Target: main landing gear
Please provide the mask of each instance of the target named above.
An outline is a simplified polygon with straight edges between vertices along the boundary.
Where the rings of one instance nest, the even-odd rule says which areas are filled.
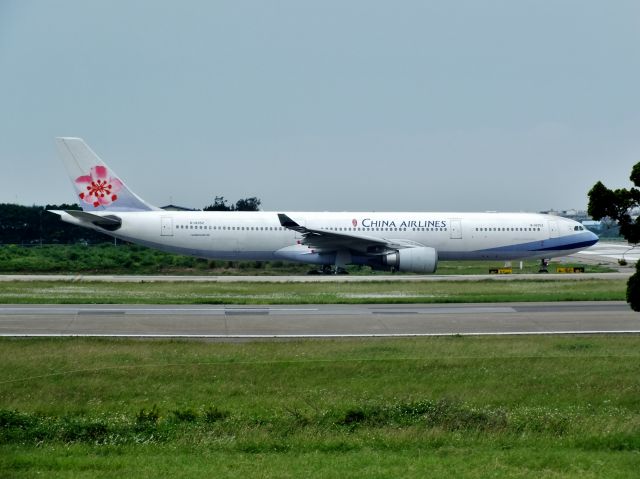
[[[344,275],[348,274],[345,268],[339,267],[335,267],[335,269],[330,265],[323,265],[321,269],[317,270],[318,269],[311,270],[306,274],[311,275],[330,275],[334,274],[339,275]]]
[[[313,271],[308,274],[322,274],[327,275],[331,274],[342,275],[348,274],[346,270],[346,265],[351,263],[352,258],[350,250],[345,249],[341,249],[336,252],[335,260],[333,265],[329,264],[324,264],[320,271]]]

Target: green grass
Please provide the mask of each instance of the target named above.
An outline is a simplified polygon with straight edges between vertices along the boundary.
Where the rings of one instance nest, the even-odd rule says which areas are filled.
[[[172,282],[131,283],[72,282],[64,281],[42,282],[0,282],[0,303],[9,304],[15,303],[108,304],[316,304],[339,303],[442,303],[475,302],[567,301],[625,300],[626,281],[621,279],[529,280],[496,281],[488,279],[479,281],[452,282],[440,281],[325,283],[283,283],[233,282],[180,283]]]
[[[52,339],[0,339],[0,477],[119,477],[124,474],[141,477],[446,477],[633,477],[640,465],[640,336],[565,336],[561,337],[458,337],[391,340],[356,340],[225,343],[166,341]]]
[[[0,272],[4,273],[97,274],[154,274],[217,275],[242,274],[261,275],[296,274],[305,274],[311,268],[307,265],[290,263],[281,261],[267,262],[245,261],[220,261],[200,259],[188,256],[167,253],[138,245],[105,243],[97,245],[50,245],[26,247],[15,245],[0,245]]]
[[[278,261],[263,262],[251,261],[220,261],[199,259],[187,256],[166,253],[141,246],[129,244],[114,245],[109,243],[89,246],[75,245],[50,245],[26,247],[15,245],[0,245],[0,273],[7,273],[128,274],[234,275],[278,275],[305,274],[313,268],[309,265]],[[503,267],[504,261],[441,261],[438,266],[438,274],[487,274],[491,268]],[[538,272],[539,262],[535,260],[523,261],[523,269],[520,271],[518,262],[514,262],[513,274]],[[385,272],[374,272],[369,267],[349,266],[348,271],[352,274],[389,274]],[[586,265],[586,272],[609,272],[614,270],[598,265]],[[578,266],[573,263],[567,263],[566,266]]]

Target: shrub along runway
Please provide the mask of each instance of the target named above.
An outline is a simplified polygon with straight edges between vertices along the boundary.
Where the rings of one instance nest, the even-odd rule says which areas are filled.
[[[13,305],[0,308],[0,335],[5,336],[76,336],[240,339],[265,338],[362,337],[389,337],[446,335],[606,333],[640,333],[640,317],[630,309],[625,302],[489,303],[445,305],[410,305],[406,304],[348,305],[207,306],[203,305],[81,305]]]

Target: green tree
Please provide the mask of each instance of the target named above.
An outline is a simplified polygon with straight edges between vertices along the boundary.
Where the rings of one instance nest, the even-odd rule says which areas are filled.
[[[237,211],[260,211],[261,200],[256,197],[249,198],[241,199],[236,202],[235,209]]]
[[[40,206],[26,206],[14,204],[0,204],[0,244],[17,244],[30,245],[42,243],[75,243],[79,241],[86,241],[90,243],[97,243],[110,241],[110,237],[98,232],[65,223],[57,216],[46,211],[51,209],[64,210],[79,210],[80,206],[67,204]]]
[[[256,197],[245,198],[239,200],[233,205],[228,205],[228,201],[222,196],[215,196],[214,203],[204,208],[204,211],[260,211],[261,200]]]
[[[223,196],[215,196],[214,203],[208,206],[203,209],[205,211],[233,211],[233,206],[227,205],[227,200],[225,200]]]
[[[596,220],[609,220],[617,222],[620,228],[620,233],[630,244],[638,244],[640,240],[640,217],[634,219],[631,215],[632,210],[640,206],[640,162],[633,166],[630,178],[635,187],[612,190],[606,187],[602,182],[598,181],[588,193],[589,198],[588,213]],[[636,265],[636,273],[628,280],[626,296],[627,301],[634,311],[640,311],[640,261]]]

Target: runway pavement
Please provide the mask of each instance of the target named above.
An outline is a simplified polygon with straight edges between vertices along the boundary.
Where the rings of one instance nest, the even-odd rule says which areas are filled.
[[[489,280],[502,281],[525,280],[577,280],[600,279],[628,279],[632,273],[630,269],[628,272],[601,273],[545,274],[492,274],[464,275],[394,275],[390,274],[380,275],[308,275],[288,276],[187,276],[155,275],[25,275],[18,274],[10,275],[0,275],[0,281],[56,281],[89,282],[132,283],[159,282],[214,282],[227,283],[244,282],[279,283],[352,282],[410,282],[433,281],[470,281]]]
[[[489,304],[423,305],[320,305],[298,306],[192,306],[88,305],[77,306],[61,305],[31,305],[0,307],[0,336],[18,337],[33,336],[62,336],[229,339],[379,337],[459,335],[577,334],[606,333],[640,333],[640,314],[633,312],[625,302],[561,302],[557,303],[511,303]]]

